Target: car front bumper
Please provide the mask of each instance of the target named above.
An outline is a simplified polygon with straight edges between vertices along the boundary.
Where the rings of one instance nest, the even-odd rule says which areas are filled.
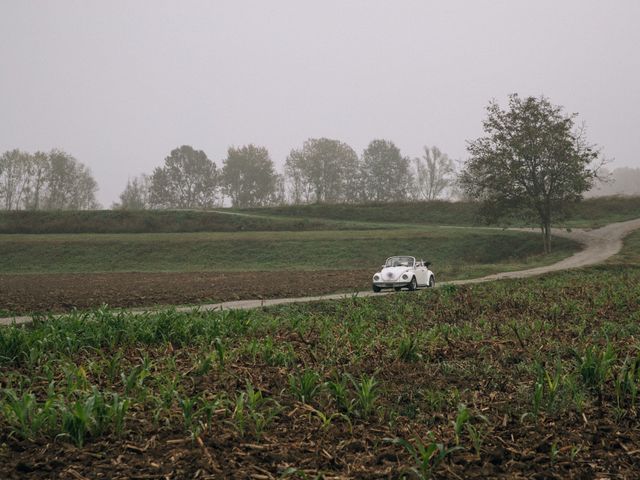
[[[376,282],[374,280],[373,284],[377,287],[382,288],[390,288],[407,287],[410,283],[410,281],[399,281],[391,282],[387,281],[387,282],[380,281]]]

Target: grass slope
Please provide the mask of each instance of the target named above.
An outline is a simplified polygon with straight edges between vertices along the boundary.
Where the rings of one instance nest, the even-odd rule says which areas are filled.
[[[372,203],[368,204],[325,204],[297,205],[241,210],[247,212],[295,218],[312,218],[338,220],[357,220],[365,222],[377,222],[428,225],[448,225],[469,226],[478,225],[477,208],[474,204],[463,202],[434,201],[429,202]]]
[[[340,220],[358,220],[368,222],[382,222],[427,225],[449,225],[472,226],[482,224],[476,203],[435,201],[433,202],[387,203],[359,205],[307,205],[274,207],[246,210],[248,212],[267,215],[276,215],[292,218],[310,218]],[[556,226],[579,227],[593,227],[602,226],[609,223],[634,219],[640,217],[640,197],[621,197],[616,196],[589,199],[582,201],[572,207],[567,218],[556,222]],[[505,224],[521,225],[521,221],[514,220]]]
[[[357,223],[337,222],[296,218],[279,218],[240,214],[226,209],[215,211],[173,210],[169,211],[159,210],[131,211],[116,210],[94,211],[0,211],[0,234],[46,234],[69,233],[156,233],[201,232],[268,231],[296,231],[371,228],[367,226],[362,227]]]
[[[383,228],[385,224],[474,226],[481,223],[475,203],[435,201],[427,202],[367,204],[361,205],[307,205],[274,207],[242,210],[222,209],[215,211],[103,211],[0,212],[0,233],[24,233],[35,234],[58,233],[165,233],[190,232],[278,231],[290,231],[360,229]],[[586,200],[576,205],[568,219],[558,222],[560,226],[576,227],[581,226],[600,226],[608,223],[640,217],[640,197],[605,197]]]
[[[553,256],[540,255],[541,243],[538,235],[500,230],[473,230],[434,227],[421,229],[350,231],[207,233],[163,234],[7,235],[0,236],[0,248],[4,252],[0,259],[0,273],[104,272],[129,271],[240,271],[342,269],[369,269],[373,273],[388,255],[410,254],[430,260],[440,279],[452,279],[548,263],[564,257],[577,250],[578,246],[569,240],[557,239]]]

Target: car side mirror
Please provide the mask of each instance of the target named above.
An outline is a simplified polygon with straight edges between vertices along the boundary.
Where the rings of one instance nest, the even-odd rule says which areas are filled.
[[[425,265],[427,268],[431,266],[431,262],[427,261],[426,263],[425,261]]]

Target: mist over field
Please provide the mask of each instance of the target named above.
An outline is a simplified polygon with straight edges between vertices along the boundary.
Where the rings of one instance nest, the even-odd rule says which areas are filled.
[[[43,2],[6,0],[0,6],[0,152],[18,149],[32,153],[60,148],[91,170],[99,188],[95,199],[106,209],[118,200],[129,179],[154,171],[174,149],[186,144],[203,151],[220,168],[229,148],[253,144],[267,149],[277,172],[282,173],[288,155],[310,138],[331,138],[346,143],[360,157],[373,139],[393,141],[404,157],[421,157],[424,146],[436,146],[454,160],[467,159],[466,142],[480,136],[486,106],[492,98],[504,106],[510,93],[546,97],[587,124],[589,140],[601,147],[605,158],[615,159],[609,168],[640,167],[640,138],[634,129],[640,122],[640,58],[638,54],[640,3],[631,0],[606,3],[591,1],[476,1],[472,2],[374,1],[273,2],[141,1],[85,2],[69,1]]]

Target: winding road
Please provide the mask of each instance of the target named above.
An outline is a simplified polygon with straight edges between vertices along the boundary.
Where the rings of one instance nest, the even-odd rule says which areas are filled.
[[[579,242],[584,246],[583,250],[565,259],[550,265],[524,270],[494,274],[478,278],[445,282],[445,284],[470,284],[510,278],[525,278],[551,272],[583,267],[601,263],[621,251],[623,238],[633,231],[640,228],[640,218],[630,221],[613,223],[597,229],[588,230],[584,229],[574,229],[570,231],[562,229],[553,229],[551,233],[555,236],[563,237]],[[354,293],[346,293],[307,297],[255,300],[244,300],[177,308],[178,311],[209,310],[236,309],[250,309],[285,304],[350,298],[356,295],[360,297],[391,294],[396,292],[373,293],[371,290]],[[20,324],[32,322],[32,317],[28,316],[0,318],[0,325]],[[135,313],[143,313],[158,310],[157,309],[131,309]],[[524,231],[537,231],[534,229],[518,229]]]

